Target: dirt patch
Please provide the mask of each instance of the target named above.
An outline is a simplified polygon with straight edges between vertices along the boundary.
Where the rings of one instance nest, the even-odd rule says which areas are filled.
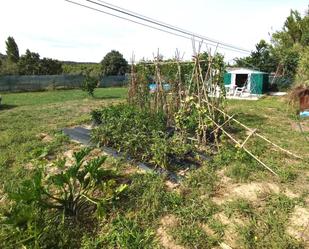
[[[304,241],[306,248],[309,248],[309,210],[303,207],[297,206],[296,206],[289,220],[289,226],[287,229],[287,233],[292,236],[299,240],[300,240]]]
[[[74,152],[76,152],[76,148],[74,151],[74,149],[70,149],[66,151],[65,151],[62,156],[62,158],[65,158],[66,159],[66,163],[65,166],[67,166],[67,167],[72,165],[73,164],[75,160],[74,159]]]
[[[217,204],[220,205],[224,203],[232,200],[241,198],[253,202],[258,201],[259,197],[263,195],[273,193],[279,193],[280,189],[278,185],[274,183],[266,182],[262,182],[240,183],[234,183],[233,179],[225,175],[225,170],[220,170],[222,171],[218,171],[218,176],[220,180],[218,190],[215,196],[212,200]]]
[[[179,187],[179,183],[177,183],[167,180],[166,182],[165,180],[165,184],[167,188],[167,189],[172,191],[177,189]]]
[[[166,249],[185,249],[185,247],[181,246],[176,244],[172,237],[168,234],[167,230],[170,228],[177,226],[177,220],[175,216],[171,215],[167,215],[162,218],[160,222],[160,226],[157,231],[157,235],[159,239],[161,245]]]
[[[236,186],[232,189],[231,193],[236,196],[240,198],[246,199],[250,201],[257,201],[260,194],[273,193],[279,194],[280,190],[279,186],[273,183],[262,182],[258,183],[254,182],[253,183],[245,184],[238,186]]]
[[[32,162],[28,162],[30,163],[26,163],[24,166],[24,169],[29,170],[33,170],[35,167],[33,163]]]
[[[52,137],[46,133],[41,133],[37,135],[37,138],[41,139],[44,143],[49,143],[53,141],[53,137]]]
[[[255,182],[244,184],[238,184],[240,183],[235,184],[231,183],[231,179],[227,177],[223,177],[221,182],[220,184],[221,188],[217,194],[213,199],[215,203],[220,205],[227,201],[230,201],[234,199],[242,198],[251,201],[257,201],[260,195],[263,195],[271,193],[279,193],[280,189],[278,185],[273,183],[263,182]]]
[[[134,167],[128,164],[125,165],[124,174],[127,175],[131,175],[137,173],[143,173],[145,172],[141,170],[137,167]]]
[[[294,192],[289,189],[285,189],[283,192],[287,197],[292,198],[299,198],[300,196],[300,194]]]

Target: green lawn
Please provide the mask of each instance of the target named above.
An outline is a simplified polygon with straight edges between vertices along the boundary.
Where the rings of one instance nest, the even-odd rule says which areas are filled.
[[[309,215],[308,204],[309,176],[308,169],[309,147],[303,135],[309,136],[308,129],[309,125],[308,120],[302,124],[308,130],[303,134],[297,130],[297,120],[292,109],[288,106],[283,98],[268,97],[257,101],[228,101],[226,107],[229,112],[236,114],[236,118],[253,128],[257,128],[259,132],[279,145],[304,157],[304,160],[298,160],[284,154],[255,138],[248,143],[248,147],[280,175],[276,178],[244,153],[236,151],[235,147],[230,145],[221,148],[221,152],[199,169],[190,173],[185,180],[176,186],[169,183],[161,176],[140,173],[121,162],[114,162],[127,175],[129,186],[124,198],[111,208],[110,213],[105,219],[92,221],[91,228],[79,224],[78,228],[70,226],[57,229],[38,238],[36,247],[31,244],[32,237],[21,242],[13,238],[21,234],[23,230],[15,230],[10,234],[3,225],[0,229],[0,248],[7,248],[31,248],[45,248],[43,239],[61,240],[63,248],[176,248],[178,244],[186,248],[219,248],[222,242],[234,248],[304,248],[309,245],[309,241],[296,240],[296,233],[301,234],[306,228],[301,226],[298,219],[293,220],[294,215],[301,214],[300,221]],[[3,104],[0,111],[0,195],[3,191],[4,186],[10,182],[17,184],[31,173],[27,164],[46,163],[54,160],[72,147],[72,143],[61,134],[61,128],[90,123],[90,111],[96,108],[125,100],[126,88],[96,89],[94,98],[79,90],[54,91],[31,93],[2,94]],[[235,137],[242,139],[247,135],[238,127],[234,127],[231,131]],[[42,140],[42,133],[48,134],[52,139],[46,141]],[[0,198],[0,206],[7,207],[5,199]],[[307,239],[305,231],[303,239]]]
[[[58,149],[64,139],[60,134],[60,129],[78,124],[90,122],[90,111],[104,105],[123,100],[126,95],[126,88],[100,88],[95,91],[95,98],[89,97],[86,92],[79,90],[47,91],[45,92],[24,93],[2,94],[2,104],[0,107],[0,165],[1,171],[0,176],[0,182],[16,176],[10,172],[21,167],[29,161],[43,153],[51,152]],[[58,134],[52,144],[47,145],[37,136],[41,133],[54,134]]]

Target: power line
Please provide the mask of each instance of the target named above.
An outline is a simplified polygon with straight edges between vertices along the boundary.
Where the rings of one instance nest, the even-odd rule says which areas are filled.
[[[121,16],[104,11],[100,9],[99,9],[86,5],[76,2],[69,0],[65,0],[65,1],[78,6],[86,8],[92,10],[121,19],[127,21],[137,24],[156,30],[170,34],[176,36],[187,39],[192,41],[192,37],[190,37],[173,32],[169,31],[165,29],[160,28],[153,26],[140,22]],[[219,45],[218,47],[223,49],[228,50],[235,52],[248,53],[242,50],[235,49],[228,47],[223,47]],[[217,46],[214,44],[208,43],[204,43],[207,45],[213,46]],[[197,37],[199,42],[203,41],[204,40],[199,37]]]
[[[109,15],[113,17],[119,18],[123,20],[127,21],[144,26],[150,28],[155,29],[159,31],[165,32],[169,34],[170,34],[183,38],[187,39],[192,40],[192,38],[182,35],[165,30],[149,25],[136,21],[129,19],[124,17],[100,10],[96,8],[95,8],[82,4],[69,0],[64,0],[66,1],[79,6],[86,8]],[[211,45],[213,44],[208,44]]]
[[[141,20],[152,23],[153,24],[178,32],[194,37],[197,37],[203,40],[205,40],[216,44],[220,44],[221,46],[231,48],[235,50],[238,50],[243,52],[250,53],[250,51],[246,49],[240,48],[231,44],[226,43],[207,37],[191,32],[175,26],[170,25],[142,15],[111,4],[101,0],[98,0],[100,3],[90,0],[86,0],[86,1],[112,10]]]

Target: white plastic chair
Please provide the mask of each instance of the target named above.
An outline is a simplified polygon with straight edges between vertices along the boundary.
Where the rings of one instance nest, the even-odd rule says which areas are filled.
[[[247,80],[244,85],[241,87],[236,87],[235,91],[234,92],[234,96],[240,95],[239,96],[241,97],[247,88]]]

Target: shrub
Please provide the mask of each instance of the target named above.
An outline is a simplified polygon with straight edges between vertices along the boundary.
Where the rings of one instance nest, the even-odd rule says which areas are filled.
[[[89,95],[93,97],[94,95],[94,91],[98,84],[98,79],[95,77],[91,76],[89,71],[86,71],[84,75],[84,77],[85,77],[81,87],[83,91],[87,91]]]

